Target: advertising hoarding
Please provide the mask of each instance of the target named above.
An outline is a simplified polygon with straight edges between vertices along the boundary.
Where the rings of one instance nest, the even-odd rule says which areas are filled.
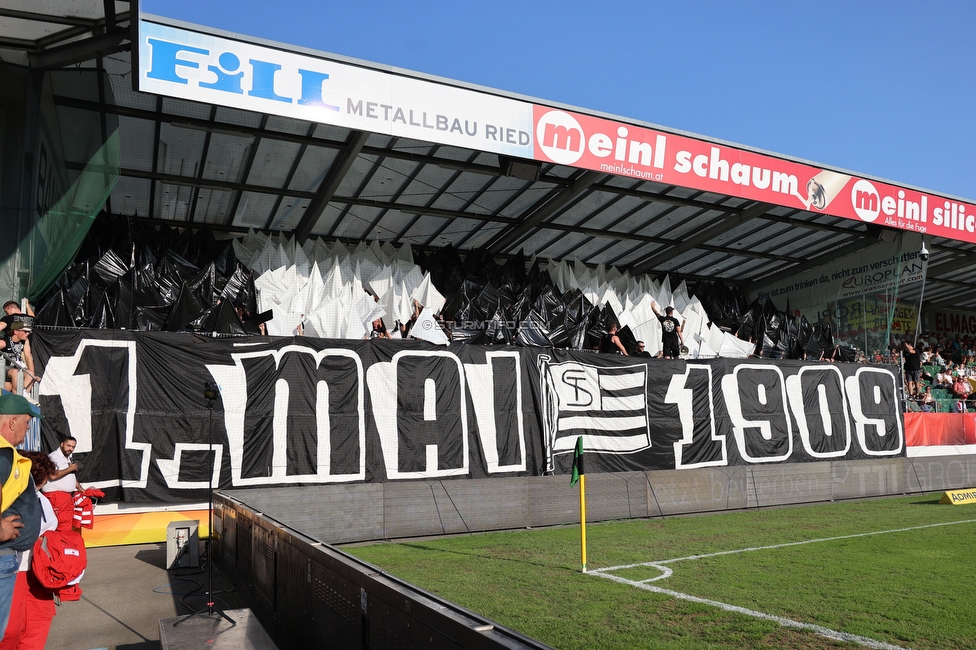
[[[614,120],[556,108],[450,84],[313,55],[172,26],[142,17],[139,24],[138,87],[141,91],[360,130],[575,167],[812,211],[907,231],[976,243],[976,205],[745,149]]]

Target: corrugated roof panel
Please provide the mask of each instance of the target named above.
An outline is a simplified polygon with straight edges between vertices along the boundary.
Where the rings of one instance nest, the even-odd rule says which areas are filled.
[[[398,200],[407,205],[418,206],[425,205],[450,182],[453,177],[458,174],[457,170],[447,169],[434,165],[426,165],[421,167],[420,171],[406,187]]]
[[[474,150],[444,145],[440,145],[433,154],[436,159],[443,160],[448,164],[454,165],[461,164],[466,164],[468,160],[475,156]],[[486,163],[493,166],[498,166],[497,155],[496,160],[492,163]]]
[[[121,176],[113,189],[110,200],[113,213],[118,215],[133,216],[137,214],[142,217],[149,216],[149,199],[151,182],[147,179]]]
[[[360,154],[352,163],[349,170],[340,183],[336,191],[336,196],[349,197],[356,195],[363,182],[377,164],[380,159],[373,155]]]
[[[454,246],[473,229],[482,222],[478,220],[458,218],[450,221],[447,225],[437,236],[435,241],[429,243],[433,246],[442,246],[450,244]]]
[[[53,94],[58,97],[65,97],[94,102],[100,102],[98,84],[92,82],[96,75],[102,72],[92,68],[82,68],[75,70],[55,70],[50,72],[48,77],[50,81]]]
[[[447,187],[445,192],[436,200],[433,206],[441,209],[460,210],[466,206],[468,202],[492,182],[493,178],[478,174],[462,173]],[[481,208],[477,201],[464,208],[468,214],[486,213],[485,209]]]
[[[36,20],[30,20],[4,16],[0,33],[5,38],[15,38],[19,40],[36,41],[52,35],[64,30],[66,26],[53,22],[44,22]]]
[[[281,200],[277,211],[272,219],[270,227],[273,230],[290,231],[295,229],[308,207],[311,201],[307,199],[295,197],[285,196]]]
[[[254,138],[237,136],[220,133],[212,133],[204,165],[203,178],[234,183],[243,182],[242,176],[245,162],[249,158],[249,153],[254,144]]]
[[[469,236],[462,237],[459,241],[464,241],[464,248],[472,250],[478,249],[484,246],[493,238],[505,227],[503,224],[492,223],[488,223]]]
[[[617,197],[605,192],[595,191],[593,192],[586,192],[561,210],[553,221],[563,225],[574,225],[582,221],[585,217],[594,213],[600,210],[613,201]]]
[[[155,135],[155,122],[124,116],[119,116],[119,125],[120,160],[123,167],[147,172],[152,170]]]
[[[494,213],[512,197],[516,193],[526,187],[526,182],[521,180],[510,177],[499,177],[494,180],[486,191],[480,195],[470,210],[473,212],[482,212],[490,214]],[[477,210],[473,207],[477,205]]]
[[[674,222],[669,230],[661,236],[678,241],[695,237],[711,228],[724,226],[731,227],[735,222],[730,221],[721,213],[710,210],[702,212],[697,210],[681,220]]]
[[[201,131],[176,127],[164,122],[161,126],[158,147],[158,157],[157,170],[161,173],[189,177],[195,177],[199,172],[204,145],[205,133]]]
[[[593,237],[578,244],[574,250],[568,251],[560,256],[561,258],[572,257],[578,258],[589,264],[608,264],[618,256],[617,251],[623,243],[619,240],[605,237]],[[556,248],[554,245],[550,248]]]
[[[432,156],[442,146],[439,145],[407,138],[398,138],[393,147],[394,151],[420,155],[425,156]]]
[[[415,221],[403,235],[402,238],[416,244],[422,244],[427,241],[451,219],[426,215],[422,215]],[[382,223],[385,227],[388,225],[387,221],[385,218]]]
[[[689,219],[693,218],[696,213],[699,212],[699,208],[678,205],[669,210],[662,210],[659,216],[640,229],[639,234],[649,236],[668,238],[673,238],[673,232]]]
[[[206,188],[201,188],[198,193],[194,218],[194,222],[201,222],[209,224],[225,224],[228,220],[228,213],[236,193],[229,190],[217,190]]]
[[[506,206],[502,212],[502,216],[517,218],[524,216],[523,213],[550,193],[552,187],[539,184],[534,184],[513,201]],[[520,185],[525,185],[525,181],[520,181]]]
[[[249,128],[257,128],[261,125],[262,115],[257,113],[219,106],[218,105],[215,120],[218,123],[227,124],[233,126],[241,126]]]
[[[208,120],[211,112],[211,105],[168,97],[163,97],[163,112],[167,114],[195,119]]]
[[[368,206],[352,205],[345,213],[342,219],[336,226],[332,236],[355,239],[357,240],[363,238],[365,232],[371,231],[371,224],[385,211],[381,209]],[[397,212],[398,215],[402,213]]]
[[[345,204],[330,203],[323,211],[319,218],[314,225],[311,233],[318,236],[323,236],[327,235],[339,219],[342,211],[346,206]]]
[[[393,145],[397,140],[397,137],[385,134],[377,133],[369,133],[364,147],[383,149],[392,149]]]
[[[322,184],[335,160],[338,152],[336,149],[321,147],[311,146],[307,147],[288,187],[290,189],[312,192],[316,192]]]
[[[649,226],[666,211],[672,209],[671,205],[658,202],[638,202],[637,206],[639,210],[622,220],[614,226],[614,230],[618,232],[640,232]]]
[[[638,244],[632,248],[628,248],[628,243],[621,243],[619,249],[614,251],[618,255],[611,256],[609,261],[614,265],[622,268],[626,268],[638,264],[642,261],[650,258],[666,250],[666,246],[660,244],[650,243]]]
[[[737,247],[750,248],[757,244],[766,242],[777,235],[796,230],[792,225],[776,222],[764,221],[757,219],[743,224],[734,231],[738,236],[735,241]],[[739,235],[740,230],[744,231]]]
[[[232,222],[233,226],[246,228],[251,227],[264,228],[277,197],[270,194],[255,192],[243,192]]]
[[[546,229],[538,231],[519,244],[518,248],[538,251],[538,255],[552,259],[573,259],[577,257],[573,252],[576,248],[585,243],[588,237],[580,233],[570,233],[562,238],[563,232]]]
[[[398,194],[408,181],[410,176],[416,172],[422,165],[414,161],[392,158],[385,158],[380,162],[377,170],[370,179],[368,184],[361,192],[361,197],[371,199],[388,201]]]
[[[192,194],[192,188],[188,186],[163,183],[156,183],[155,217],[162,219],[177,221],[188,221],[189,205]]]
[[[345,142],[349,139],[350,129],[337,126],[322,124],[317,124],[313,136],[315,139],[326,140],[340,143]]]
[[[611,199],[618,199],[609,201],[592,215],[587,215],[584,226],[598,228],[613,227],[615,231],[625,231],[618,225],[632,216],[643,212],[645,208],[651,205],[648,201],[632,196],[625,196],[619,197],[611,195]]]
[[[257,152],[247,178],[247,184],[271,188],[283,188],[287,180],[289,171],[300,149],[300,144],[263,138],[259,142]]]
[[[266,125],[267,130],[303,136],[307,134],[311,126],[310,122],[272,115],[270,115]]]

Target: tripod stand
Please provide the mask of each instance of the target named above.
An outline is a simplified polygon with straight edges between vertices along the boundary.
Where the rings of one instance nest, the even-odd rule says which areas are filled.
[[[212,617],[216,614],[229,622],[232,626],[236,626],[236,621],[220,608],[215,606],[213,591],[213,567],[215,559],[213,555],[214,516],[213,501],[214,486],[213,471],[209,471],[208,498],[208,538],[206,542],[207,548],[208,581],[207,594],[208,601],[206,609],[201,609],[186,616],[173,623],[175,627],[195,617]],[[220,388],[215,384],[208,381],[205,385],[203,394],[207,402],[207,407],[209,411],[209,449],[215,464],[213,437],[213,411],[216,400],[220,397]]]

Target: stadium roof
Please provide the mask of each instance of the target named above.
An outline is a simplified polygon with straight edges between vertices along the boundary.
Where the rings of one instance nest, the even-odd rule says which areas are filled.
[[[501,257],[522,250],[527,256],[617,266],[632,273],[671,274],[673,279],[719,279],[750,289],[891,239],[897,231],[877,224],[730,194],[426,140],[133,90],[134,61],[128,2],[33,0],[1,3],[0,54],[5,60],[67,71],[50,76],[57,110],[116,115],[119,122],[121,177],[104,209],[109,213],[180,227],[208,226],[216,231],[245,232],[250,228],[294,234],[301,241],[316,236],[354,242],[379,240],[425,248],[487,249]],[[364,70],[433,83],[508,101],[525,102],[726,147],[780,161],[824,168],[819,165],[639,122],[341,57],[154,18],[156,22],[302,55],[331,59]],[[925,291],[926,305],[976,309],[976,244],[929,233],[926,244],[932,254]],[[102,68],[111,82],[92,92],[93,84],[78,80]],[[903,292],[903,298],[917,297],[918,285]],[[85,161],[67,161],[79,171]]]

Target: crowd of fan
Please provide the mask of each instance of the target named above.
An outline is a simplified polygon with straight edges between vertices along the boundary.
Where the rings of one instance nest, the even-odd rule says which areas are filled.
[[[967,335],[953,338],[938,337],[926,333],[916,344],[906,341],[891,352],[902,354],[907,407],[909,411],[966,413],[976,411],[976,339]]]

